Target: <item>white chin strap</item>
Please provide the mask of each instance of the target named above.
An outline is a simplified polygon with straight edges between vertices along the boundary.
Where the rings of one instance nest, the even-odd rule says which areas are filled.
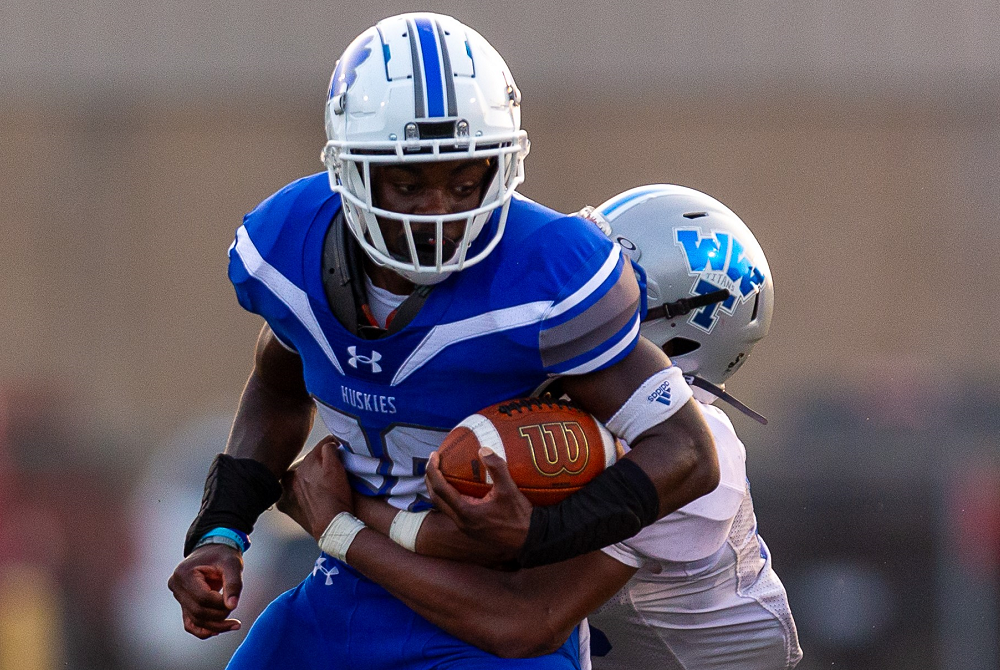
[[[391,268],[391,270],[416,285],[430,286],[438,284],[442,282],[450,276],[453,272],[457,271],[457,268],[443,270],[438,273],[424,272],[418,272],[411,270],[404,270],[395,268]]]

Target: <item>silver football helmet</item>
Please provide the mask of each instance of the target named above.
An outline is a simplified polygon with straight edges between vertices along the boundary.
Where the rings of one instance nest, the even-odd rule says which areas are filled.
[[[751,231],[737,215],[719,201],[699,191],[675,185],[657,184],[634,188],[581,213],[599,224],[646,273],[649,312],[640,329],[644,336],[662,348],[686,374],[720,386],[744,364],[754,345],[768,333],[774,304],[773,280],[764,253]]]
[[[363,249],[374,261],[419,284],[436,284],[452,272],[477,263],[492,251],[502,236],[511,197],[523,178],[523,161],[530,147],[525,133],[520,127],[520,93],[504,60],[488,42],[475,31],[449,16],[423,12],[388,17],[361,34],[350,44],[338,62],[330,83],[326,108],[327,143],[321,156],[328,170],[331,188],[342,195],[346,223]],[[404,214],[377,207],[372,200],[371,167],[378,164],[406,164],[464,159],[492,159],[492,179],[478,208],[445,215]],[[389,252],[379,221],[403,227],[409,253]],[[445,244],[442,225],[454,221],[465,222],[462,236]],[[491,238],[472,247],[495,211],[500,210],[498,225],[491,230]]]

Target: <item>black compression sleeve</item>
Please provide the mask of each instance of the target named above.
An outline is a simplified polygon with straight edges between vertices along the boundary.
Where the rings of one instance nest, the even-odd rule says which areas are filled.
[[[579,491],[554,506],[534,507],[527,538],[518,556],[519,566],[526,568],[558,562],[598,549],[634,536],[639,530],[655,521],[659,515],[659,499],[655,486],[643,470],[630,459],[622,459],[596,477]]]
[[[259,515],[276,502],[282,493],[281,483],[268,468],[258,461],[247,458],[235,458],[226,454],[218,454],[212,464],[207,477],[200,511],[187,532],[184,549],[184,556],[190,554],[196,544],[207,531],[220,527],[235,529],[249,535]]]

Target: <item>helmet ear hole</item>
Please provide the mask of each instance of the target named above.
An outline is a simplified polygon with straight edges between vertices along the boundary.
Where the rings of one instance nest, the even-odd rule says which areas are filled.
[[[663,344],[661,348],[668,357],[678,357],[693,352],[701,347],[701,343],[684,337],[674,337]]]

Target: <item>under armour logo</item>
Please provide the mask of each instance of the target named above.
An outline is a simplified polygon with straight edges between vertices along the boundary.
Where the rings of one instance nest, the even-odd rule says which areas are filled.
[[[371,357],[356,354],[356,346],[351,346],[346,349],[351,356],[347,363],[354,368],[358,368],[358,362],[367,365],[371,365],[373,373],[379,373],[382,369],[378,362],[383,357],[380,353],[373,350]]]
[[[325,574],[325,585],[329,586],[333,584],[332,576],[340,573],[336,565],[328,569],[322,566],[326,561],[326,557],[320,556],[316,561],[312,572],[312,576],[316,576],[318,572]]]

